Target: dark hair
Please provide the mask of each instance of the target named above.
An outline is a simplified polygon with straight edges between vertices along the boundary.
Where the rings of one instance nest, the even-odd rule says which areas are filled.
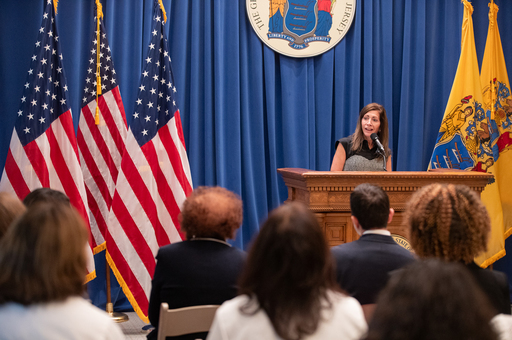
[[[364,135],[362,126],[361,122],[366,113],[370,112],[375,110],[379,112],[380,128],[377,134],[385,150],[386,156],[388,158],[391,152],[388,146],[389,142],[388,122],[385,108],[381,105],[377,103],[370,103],[365,106],[359,113],[359,117],[353,137],[352,142],[352,151],[361,151],[364,139]]]
[[[5,192],[0,192],[0,239],[2,239],[8,228],[15,219],[17,217],[21,215],[25,211],[25,207],[19,199],[15,196],[9,193]]]
[[[263,225],[248,254],[248,259],[240,280],[240,293],[251,297],[248,303],[241,307],[241,311],[246,314],[256,313],[260,308],[265,311],[278,335],[285,339],[299,339],[314,332],[318,326],[321,316],[322,303],[328,302],[327,294],[328,290],[338,290],[334,277],[334,270],[330,252],[323,233],[314,214],[304,205],[295,202],[285,204],[274,210]]]
[[[474,280],[472,276],[462,264],[443,262],[433,259],[425,261],[417,261],[393,274],[384,290],[380,293],[374,313],[369,325],[369,330],[365,340],[455,340],[495,340],[497,336],[489,323],[494,314],[489,302]]]
[[[243,218],[243,211],[242,202],[238,195],[222,187],[197,187],[185,201],[179,216],[181,229],[186,235],[188,240],[194,237],[207,237],[223,239],[233,238],[235,232],[241,225]]]
[[[386,228],[389,216],[390,206],[388,195],[378,186],[366,183],[364,183],[357,186],[351,194],[350,197],[350,202],[351,214],[357,218],[362,228],[366,230],[371,229],[375,229]]]
[[[30,207],[35,204],[45,202],[62,203],[70,205],[70,201],[68,197],[63,192],[49,188],[45,187],[46,188],[39,188],[32,191],[23,199],[23,202],[26,207]]]
[[[70,296],[83,294],[86,271],[86,256],[85,251],[88,239],[88,232],[85,224],[78,212],[71,207],[63,204],[47,203],[40,203],[29,208],[8,230],[4,237],[0,242],[0,304],[8,302],[16,302],[24,305],[63,300]]]
[[[490,220],[486,209],[477,194],[468,187],[463,185],[446,185],[437,183],[426,186],[414,193],[407,205],[403,223],[406,227],[410,228],[411,236],[411,244],[416,254],[421,257],[435,257],[450,261],[462,261],[466,263],[471,263],[477,255],[486,250],[488,235],[490,228]]]

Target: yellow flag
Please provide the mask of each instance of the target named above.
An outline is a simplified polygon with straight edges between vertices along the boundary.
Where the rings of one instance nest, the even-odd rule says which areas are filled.
[[[475,116],[483,114],[482,101],[482,93],[480,85],[480,77],[475,45],[472,16],[473,7],[467,0],[463,0],[464,12],[462,28],[461,52],[459,62],[435,146],[429,165],[429,169],[446,168],[465,170],[472,170],[477,163],[478,155],[478,138],[476,134]]]
[[[486,171],[495,175],[495,182],[487,186],[481,196],[490,214],[492,225],[492,231],[488,246],[488,251],[476,259],[481,266],[486,267],[505,255],[504,241],[512,232],[512,197],[508,192],[512,187],[511,171],[512,161],[512,140],[511,136],[512,128],[512,100],[504,56],[497,21],[498,6],[492,0],[489,5],[489,26],[481,73],[481,85],[484,98],[484,108],[486,112],[485,121],[480,122],[477,131],[481,139],[482,149],[478,164]]]

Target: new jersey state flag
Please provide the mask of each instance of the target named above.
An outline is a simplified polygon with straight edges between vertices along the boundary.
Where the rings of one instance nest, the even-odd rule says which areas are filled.
[[[477,121],[485,116],[481,91],[479,69],[475,45],[472,16],[473,8],[469,1],[463,0],[464,11],[462,27],[461,53],[456,73],[432,156],[429,165],[429,169],[445,168],[465,170],[472,170],[477,163],[479,152],[479,140],[476,134]]]
[[[489,240],[487,252],[479,256],[475,261],[482,266],[486,267],[505,255],[504,243],[506,238],[512,233],[512,196],[509,191],[512,186],[512,154],[510,150],[512,146],[512,97],[510,91],[510,86],[497,21],[498,6],[492,1],[489,5],[489,23],[488,32],[480,78],[483,95],[485,114],[485,119],[477,122],[476,131],[480,144],[478,162],[474,169],[494,174],[495,182],[487,186],[481,196],[489,212],[492,224],[492,232]]]

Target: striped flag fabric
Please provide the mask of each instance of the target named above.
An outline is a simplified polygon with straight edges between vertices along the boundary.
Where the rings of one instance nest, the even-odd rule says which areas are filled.
[[[87,200],[83,178],[79,163],[77,146],[68,94],[68,89],[63,67],[55,18],[55,9],[51,0],[45,0],[46,5],[44,11],[42,24],[39,29],[34,53],[32,57],[17,116],[4,169],[0,183],[0,190],[14,193],[21,199],[36,188],[47,187],[64,192],[69,198],[71,203],[81,214],[88,223],[88,218],[86,210]],[[86,281],[92,280],[95,276],[92,248],[87,247],[88,260]]]
[[[512,164],[512,99],[509,80],[497,21],[498,7],[492,0],[489,4],[489,22],[487,38],[480,76],[486,114],[477,121],[477,133],[481,142],[478,162],[475,170],[488,172],[494,174],[495,182],[487,186],[482,193],[482,200],[488,209],[491,220],[492,230],[488,243],[487,252],[477,257],[476,262],[485,268],[505,255],[505,238],[512,234],[512,199],[508,191],[512,186],[511,168]]]
[[[108,41],[102,18],[101,4],[98,4],[95,21],[95,31],[92,38],[85,80],[85,85],[77,137],[81,166],[83,174],[88,203],[88,210],[91,228],[94,253],[101,251],[105,248],[105,235],[108,218],[122,157],[124,151],[127,132],[127,125],[124,108],[118,84]],[[97,25],[99,19],[99,32]]]
[[[184,140],[180,117],[175,95],[176,91],[164,28],[165,14],[161,1],[154,0],[149,49],[145,59],[136,103],[126,141],[126,151],[123,156],[113,199],[106,238],[107,250],[107,260],[134,309],[142,320],[148,322],[147,313],[151,283],[155,266],[155,256],[159,247],[182,240],[178,218],[182,203],[192,191],[192,182]]]

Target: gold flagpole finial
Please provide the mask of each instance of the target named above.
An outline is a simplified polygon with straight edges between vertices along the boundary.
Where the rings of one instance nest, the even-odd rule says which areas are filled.
[[[167,19],[166,13],[162,0],[158,0],[159,4],[163,14],[163,22],[166,23]]]
[[[103,19],[103,15],[101,2],[98,0],[96,0],[97,12],[97,16],[98,20],[101,19]]]

